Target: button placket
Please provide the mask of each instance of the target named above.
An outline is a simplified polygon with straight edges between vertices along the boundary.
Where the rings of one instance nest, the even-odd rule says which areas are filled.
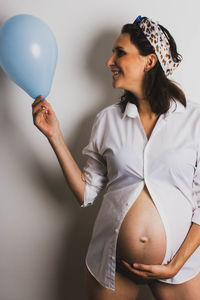
[[[139,117],[138,116],[140,127],[141,128],[146,141],[145,147],[146,149],[146,147],[149,143],[152,138],[161,128],[164,124],[166,120],[163,117],[163,115],[160,115],[153,129],[149,138],[149,140],[147,137],[143,126],[141,121]]]
[[[149,145],[146,145],[146,146],[143,153],[143,176],[145,182],[146,176],[146,160],[147,146]]]
[[[139,125],[143,135],[146,142],[148,142],[148,140],[145,132],[140,118],[138,114],[137,118]]]

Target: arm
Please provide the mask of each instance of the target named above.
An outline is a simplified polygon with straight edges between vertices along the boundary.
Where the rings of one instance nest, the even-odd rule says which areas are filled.
[[[194,174],[193,181],[192,191],[193,199],[195,203],[195,207],[193,210],[192,220],[192,224],[188,233],[186,237],[181,246],[174,257],[170,263],[172,266],[179,270],[184,264],[187,260],[197,248],[200,244],[200,155],[200,151],[197,151],[197,159],[196,161]]]
[[[43,97],[41,96],[36,99],[32,105],[34,125],[47,137],[57,157],[65,177],[67,181],[68,185],[76,197],[81,206],[84,201],[84,195],[86,183],[84,181],[84,175],[79,168],[72,156],[67,146],[64,141],[63,136],[60,129],[59,123],[53,110],[50,104],[46,100],[42,102],[41,100]]]
[[[197,224],[193,222],[188,233],[186,237],[176,254],[171,261],[170,264],[176,274],[185,263],[189,257],[190,257],[200,244],[200,225]]]
[[[102,156],[99,153],[100,142],[102,134],[102,126],[99,126],[100,119],[97,115],[94,121],[88,145],[82,150],[82,154],[87,156],[87,162],[82,173],[72,156],[65,142],[59,126],[59,123],[51,106],[46,100],[41,103],[42,96],[39,96],[32,105],[33,109],[33,116],[34,124],[48,139],[58,159],[68,185],[76,197],[82,208],[93,204],[100,191],[105,185],[107,181],[107,168],[106,163]]]
[[[102,114],[100,111],[95,117],[90,135],[89,143],[82,149],[82,154],[87,157],[86,163],[84,167],[83,172],[86,184],[84,198],[84,202],[80,207],[86,207],[93,204],[100,192],[105,186],[108,181],[107,172],[107,165],[106,161],[101,153],[101,150],[105,134],[105,130],[106,124],[103,120]]]
[[[61,131],[59,135],[48,139],[57,157],[68,185],[80,204],[81,206],[84,202],[84,198],[85,186],[86,184],[84,180],[84,175],[79,168],[77,164],[73,158],[65,142],[61,133]]]
[[[170,263],[175,269],[175,270],[179,270],[184,264],[187,260],[190,257],[200,244],[200,155],[200,151],[197,151],[197,158],[195,166],[193,181],[192,190],[192,194],[195,205],[194,210],[193,208],[192,223],[190,229],[182,244]]]
[[[100,126],[99,125],[99,119],[100,118],[96,117],[93,124],[89,143],[82,149],[82,154],[88,157],[82,173],[72,156],[63,138],[61,131],[58,131],[58,135],[54,135],[53,137],[49,137],[48,139],[57,157],[67,182],[70,188],[78,200],[81,207],[86,207],[93,204],[99,193],[103,188],[107,182],[107,169],[106,164],[103,158],[99,153],[97,145],[98,143]]]

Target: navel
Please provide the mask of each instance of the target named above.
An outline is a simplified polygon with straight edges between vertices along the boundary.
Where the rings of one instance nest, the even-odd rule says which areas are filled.
[[[144,236],[140,238],[140,242],[144,243],[148,242],[148,238],[145,236]]]

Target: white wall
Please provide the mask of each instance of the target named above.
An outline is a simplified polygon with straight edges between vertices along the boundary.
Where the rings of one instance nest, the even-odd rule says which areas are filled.
[[[32,99],[0,71],[0,119],[1,145],[0,150],[1,168],[0,247],[0,299],[7,300],[46,300],[87,299],[83,294],[83,269],[85,256],[92,230],[92,226],[99,208],[99,201],[93,206],[86,209],[79,208],[75,198],[67,186],[55,156],[45,137],[33,126],[31,110]],[[48,98],[54,109],[60,122],[67,145],[81,169],[84,163],[81,154],[82,148],[87,144],[92,122],[95,115],[100,109],[117,101],[122,91],[113,89],[111,74],[105,66],[105,61],[111,53],[111,48],[123,24],[133,21],[139,14],[151,17],[167,28],[173,35],[178,45],[178,49],[183,56],[183,60],[179,67],[174,73],[173,79],[180,83],[188,98],[195,102],[199,101],[198,83],[200,66],[199,56],[200,40],[200,30],[198,1],[192,0],[188,2],[169,0],[134,1],[130,0],[119,1],[113,0],[93,0],[77,1],[59,0],[50,2],[49,0],[0,0],[0,25],[9,18],[17,14],[26,13],[34,15],[46,22],[55,34],[58,45],[58,62],[51,92]],[[152,299],[149,291],[143,286],[138,299]]]

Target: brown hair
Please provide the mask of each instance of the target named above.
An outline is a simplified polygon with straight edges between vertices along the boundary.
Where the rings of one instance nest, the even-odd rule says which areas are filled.
[[[186,107],[186,100],[185,95],[181,88],[178,87],[176,82],[167,78],[160,64],[159,59],[155,65],[155,66],[145,73],[143,82],[144,96],[150,104],[152,111],[157,114],[161,114],[167,112],[169,108],[170,104],[170,98],[175,99],[179,101]],[[132,24],[126,24],[121,28],[121,33],[129,33],[131,42],[138,48],[139,52],[142,56],[146,56],[151,53],[155,53],[155,50],[146,37],[136,21]],[[158,24],[169,41],[171,54],[172,54],[173,61],[178,62],[182,61],[182,57],[177,51],[177,47],[175,42],[173,38],[169,32],[166,28],[159,24]],[[121,97],[119,104],[121,108],[122,112],[124,112],[127,102],[133,103],[139,108],[138,100],[136,95],[130,91],[124,90],[124,93]],[[143,19],[147,17],[142,17]]]

